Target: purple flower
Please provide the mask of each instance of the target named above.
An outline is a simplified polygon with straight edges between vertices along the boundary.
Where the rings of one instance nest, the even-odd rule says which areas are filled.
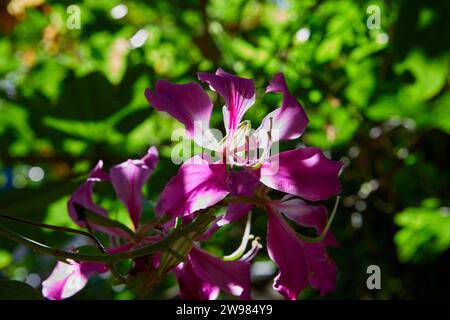
[[[252,80],[235,76],[220,69],[215,73],[199,73],[198,78],[219,94],[225,102],[222,113],[227,136],[219,141],[211,132],[210,121],[213,105],[206,93],[198,83],[174,84],[164,80],[158,81],[154,93],[148,88],[145,93],[147,99],[157,110],[166,112],[185,125],[187,136],[204,148],[214,152],[218,160],[204,152],[185,161],[176,175],[165,186],[155,210],[157,218],[141,226],[140,222],[144,202],[143,187],[151,175],[158,161],[158,151],[152,146],[143,158],[128,160],[111,168],[108,174],[104,171],[102,161],[93,169],[86,181],[73,194],[68,203],[69,216],[80,226],[110,235],[113,243],[106,251],[111,254],[127,251],[164,240],[198,218],[213,219],[214,210],[201,211],[218,204],[227,206],[227,211],[208,226],[201,220],[198,230],[191,230],[195,236],[177,239],[176,245],[153,252],[135,259],[129,275],[145,274],[149,283],[143,282],[143,290],[151,289],[162,273],[174,271],[178,280],[181,299],[215,299],[221,291],[245,299],[250,299],[250,262],[260,250],[260,238],[250,234],[252,220],[249,214],[256,206],[267,210],[267,246],[269,257],[279,266],[279,274],[275,277],[273,288],[288,299],[296,299],[307,285],[318,289],[322,295],[335,290],[336,266],[327,253],[327,246],[337,246],[337,242],[330,230],[326,206],[305,202],[324,200],[340,192],[339,175],[343,164],[326,158],[319,148],[305,147],[275,154],[270,153],[275,142],[300,138],[309,121],[302,107],[289,91],[283,74],[277,73],[267,86],[266,93],[281,93],[283,99],[280,107],[266,115],[257,129],[252,132],[249,120],[243,120],[245,113],[254,103],[256,91]],[[73,295],[84,287],[91,275],[108,271],[105,264],[68,260],[66,264],[59,261],[53,272],[43,284],[43,294],[50,299],[63,299]],[[201,249],[197,241],[205,241],[222,226],[247,217],[247,222],[241,244],[233,253],[223,258],[216,257]],[[110,182],[120,200],[127,209],[133,229],[107,220],[108,212],[93,200],[94,185],[99,182]],[[295,230],[295,225],[314,229],[317,235],[313,238],[302,235]],[[271,199],[270,193],[273,189],[286,195],[280,200]],[[251,249],[245,254],[249,239],[253,239]]]
[[[86,210],[105,216],[109,216],[107,210],[94,203],[93,198],[93,187],[96,182],[111,181],[117,195],[127,208],[132,222],[135,228],[138,227],[144,199],[142,191],[142,187],[149,178],[154,169],[159,158],[157,148],[151,147],[143,158],[136,160],[128,160],[111,168],[109,177],[103,170],[103,162],[99,161],[97,165],[91,172],[86,182],[75,191],[68,202],[68,207],[69,215],[75,223],[82,227],[86,227],[112,235],[124,238],[128,238],[128,236],[124,231],[117,228],[107,227],[102,226],[91,223],[86,219]]]
[[[188,215],[199,209],[202,209],[220,202],[235,187],[226,185],[227,162],[235,166],[241,166],[265,185],[276,190],[299,196],[312,201],[323,200],[340,192],[340,184],[337,178],[342,166],[340,162],[328,160],[318,148],[301,148],[269,156],[269,150],[273,142],[298,138],[303,132],[308,122],[306,115],[302,107],[289,92],[283,74],[277,73],[271,81],[265,92],[280,92],[283,96],[282,106],[266,116],[257,130],[251,133],[248,121],[241,122],[245,113],[254,103],[256,90],[252,80],[238,77],[219,69],[215,74],[198,73],[199,80],[209,83],[210,87],[221,95],[225,102],[223,113],[227,135],[221,142],[213,141],[207,130],[192,130],[196,121],[200,121],[203,128],[208,128],[212,105],[206,94],[198,84],[192,83],[181,85],[161,80],[156,84],[155,93],[147,88],[146,96],[150,104],[159,110],[167,112],[184,124],[189,136],[202,146],[207,147],[219,154],[224,161],[214,161],[208,158],[196,156],[188,160],[180,169],[177,176],[168,183],[163,191],[159,205],[160,214],[165,213],[173,217]],[[249,154],[256,154],[262,145],[264,151],[254,159]]]
[[[304,227],[314,228],[320,236],[327,224],[327,210],[323,205],[313,206],[298,197],[311,201],[324,200],[339,193],[341,189],[338,177],[342,167],[342,163],[326,158],[319,148],[305,147],[270,155],[269,150],[274,142],[299,138],[306,128],[308,119],[303,109],[289,91],[283,74],[277,73],[267,86],[266,93],[273,92],[281,93],[283,98],[281,107],[269,113],[256,131],[251,132],[248,121],[242,121],[245,113],[255,101],[255,88],[252,80],[234,76],[219,69],[215,74],[199,73],[197,77],[224,98],[223,116],[227,135],[222,141],[213,142],[207,130],[192,131],[192,123],[201,118],[201,127],[208,128],[211,104],[199,86],[193,83],[187,84],[194,88],[187,97],[175,88],[181,86],[164,81],[164,91],[157,82],[155,94],[146,89],[147,100],[159,110],[167,112],[180,120],[197,143],[218,153],[223,161],[214,161],[208,158],[197,156],[190,159],[180,169],[178,175],[171,180],[163,191],[159,205],[160,214],[165,213],[173,217],[189,215],[199,209],[215,205],[229,195],[233,197],[245,197],[254,201],[234,201],[229,203],[226,213],[217,219],[202,239],[207,238],[223,225],[243,218],[257,205],[265,207],[268,212],[268,224],[267,245],[270,258],[280,267],[274,282],[274,288],[288,299],[296,299],[302,290],[309,285],[320,290],[323,295],[335,289],[336,266],[327,253],[326,247],[338,245],[330,231],[319,241],[305,241],[289,224],[285,218]],[[185,294],[195,298],[208,298],[215,294],[215,285],[199,276],[189,258],[182,270],[187,276],[181,279],[180,285]],[[287,194],[282,200],[271,200],[268,195],[272,188]],[[244,169],[236,172],[227,172],[227,163]],[[185,284],[198,277],[197,286]],[[262,148],[263,152],[255,157],[249,155]],[[185,118],[176,117],[177,112],[183,112]],[[188,288],[194,288],[188,295]],[[199,95],[196,100],[192,95]]]
[[[86,217],[86,210],[107,217],[108,211],[93,202],[93,187],[96,182],[111,182],[118,197],[127,208],[131,220],[135,228],[138,229],[144,198],[142,191],[144,184],[148,180],[158,161],[158,152],[155,147],[151,147],[143,158],[136,160],[128,160],[111,168],[109,177],[103,170],[103,162],[99,161],[95,168],[91,171],[85,183],[80,186],[69,199],[68,206],[69,215],[79,226],[89,228],[124,239],[126,243],[120,246],[108,248],[108,253],[119,253],[144,244],[148,239],[144,238],[139,242],[132,242],[128,233],[121,229],[112,227],[107,227],[90,222]],[[107,271],[107,267],[103,264],[69,260],[68,263],[58,262],[54,270],[47,280],[43,282],[43,295],[49,299],[58,300],[67,298],[75,294],[85,286],[90,276],[96,273],[102,273]]]

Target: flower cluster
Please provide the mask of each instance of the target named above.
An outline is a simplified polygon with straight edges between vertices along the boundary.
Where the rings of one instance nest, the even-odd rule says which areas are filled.
[[[319,148],[304,147],[274,154],[272,146],[284,140],[298,139],[305,130],[308,119],[302,107],[289,91],[283,74],[277,73],[267,86],[266,93],[274,92],[282,95],[281,106],[268,114],[256,130],[252,130],[249,122],[242,119],[255,100],[256,90],[252,80],[235,76],[220,69],[215,73],[199,73],[198,78],[224,99],[223,116],[226,136],[219,140],[211,133],[210,122],[213,105],[208,95],[199,83],[176,84],[163,80],[157,82],[154,90],[146,89],[145,95],[150,105],[159,111],[166,112],[184,125],[187,136],[195,141],[205,151],[185,161],[176,175],[166,185],[155,208],[155,218],[144,223],[140,220],[144,201],[142,189],[158,162],[158,151],[152,146],[142,159],[130,160],[112,167],[106,174],[100,161],[90,174],[86,182],[75,191],[68,204],[69,213],[74,222],[92,232],[100,232],[110,236],[112,245],[104,250],[106,255],[135,252],[149,245],[168,244],[159,246],[150,254],[132,257],[133,265],[124,280],[127,284],[133,284],[137,274],[147,274],[141,287],[152,288],[167,272],[173,272],[178,280],[181,299],[215,299],[220,290],[243,299],[251,299],[250,264],[261,247],[256,238],[247,252],[251,221],[250,213],[257,208],[267,214],[267,253],[280,269],[274,280],[274,289],[288,299],[296,299],[302,290],[310,285],[325,294],[335,289],[336,266],[327,253],[327,246],[336,246],[337,242],[329,229],[328,211],[324,205],[310,203],[327,199],[340,192],[339,176],[342,166],[340,162],[327,159]],[[114,265],[97,262],[69,260],[58,264],[52,274],[43,284],[43,294],[49,299],[63,299],[71,296],[84,287],[90,275],[114,270]],[[241,220],[247,217],[247,226],[241,247],[231,256],[217,258],[201,248],[201,244],[224,225]],[[93,185],[99,182],[112,184],[117,196],[127,209],[133,226],[129,228],[108,218],[108,211],[93,201]],[[295,231],[295,225],[315,229],[317,236],[309,237]],[[222,215],[214,214],[217,207],[227,207]],[[208,150],[213,152],[216,157],[209,156]]]

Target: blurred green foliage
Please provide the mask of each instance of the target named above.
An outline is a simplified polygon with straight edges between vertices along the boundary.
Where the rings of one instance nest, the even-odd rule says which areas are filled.
[[[172,130],[181,126],[166,115],[151,110],[142,93],[162,77],[180,83],[195,80],[197,71],[213,71],[218,67],[256,80],[257,100],[246,116],[256,126],[266,113],[280,105],[277,95],[264,95],[264,89],[273,74],[283,70],[291,90],[306,109],[311,121],[301,142],[326,149],[332,157],[347,164],[343,174],[343,204],[332,228],[342,246],[330,252],[339,266],[337,289],[329,298],[414,298],[447,296],[450,224],[448,215],[450,178],[448,167],[450,153],[449,24],[450,9],[447,1],[265,0],[161,0],[147,1],[89,0],[73,2],[80,7],[80,29],[67,29],[67,1],[33,1],[1,0],[0,8],[0,209],[2,213],[73,227],[66,211],[67,198],[99,159],[103,159],[107,167],[132,157],[139,157],[150,144],[158,146],[162,155],[158,168],[146,188],[147,197],[154,202],[168,179],[176,173],[177,166],[170,161],[170,154],[177,142],[171,141]],[[25,281],[36,287],[51,272],[55,259],[34,254],[11,242],[0,238],[0,277]],[[110,278],[96,277],[76,298],[133,298],[122,286],[110,288]],[[208,250],[218,254],[230,253],[239,242],[242,226],[223,228],[208,244]],[[69,236],[6,223],[8,227],[50,244],[68,248],[72,243]],[[382,272],[382,291],[370,291],[365,287],[366,267],[372,264],[380,265]],[[272,298],[270,264],[267,275],[255,278],[254,297]],[[97,199],[112,211],[112,215],[128,223],[123,206],[111,197]],[[380,7],[380,28],[371,30],[366,25],[369,4]],[[170,278],[157,289],[156,297],[174,297],[177,283]],[[256,212],[253,233],[264,236],[266,222],[264,213]],[[213,125],[220,127],[221,115],[218,107],[213,115]],[[306,298],[318,298],[318,293],[311,290],[302,294]],[[216,107],[223,102],[212,94]],[[282,148],[295,146],[295,142],[287,142]],[[43,169],[45,175],[39,177],[37,168]],[[257,258],[267,265],[262,255]]]
[[[450,222],[448,209],[438,209],[439,202],[435,199],[425,199],[421,207],[415,208],[408,208],[397,215],[394,221],[403,228],[395,235],[395,241],[399,248],[399,257],[401,261],[406,262],[411,260],[416,261],[421,261],[429,259],[433,256],[441,253],[450,247]]]

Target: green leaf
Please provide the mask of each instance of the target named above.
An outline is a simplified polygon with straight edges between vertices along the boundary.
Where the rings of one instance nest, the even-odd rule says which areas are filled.
[[[432,59],[427,58],[423,52],[415,50],[411,52],[408,56],[402,63],[395,66],[395,71],[399,74],[409,70],[416,80],[411,84],[403,87],[400,92],[401,97],[409,102],[418,102],[428,100],[435,96],[441,89],[445,85],[448,74],[448,68],[450,59],[450,55],[442,55],[436,58]]]
[[[436,199],[428,199],[423,202],[421,207],[409,208],[399,213],[395,218],[395,223],[401,227],[401,230],[397,232],[394,239],[398,249],[399,258],[403,262],[421,262],[429,260],[433,257],[446,251],[450,246],[450,215],[442,209],[432,208],[437,205]]]
[[[44,300],[43,296],[35,289],[27,284],[19,281],[0,280],[0,300]]]
[[[332,60],[337,58],[342,48],[343,42],[342,43],[342,38],[338,36],[327,38],[318,46],[316,53],[316,62],[320,63],[324,63]]]
[[[0,269],[7,267],[12,261],[12,254],[9,252],[5,250],[0,249]]]

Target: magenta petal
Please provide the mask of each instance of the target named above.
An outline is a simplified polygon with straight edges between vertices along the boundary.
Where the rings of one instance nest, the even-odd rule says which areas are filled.
[[[225,214],[216,222],[219,227],[239,220],[245,217],[250,211],[254,209],[255,206],[251,204],[241,203],[230,203],[227,208],[227,210]]]
[[[300,240],[284,219],[276,212],[269,208],[267,238],[267,247],[270,258],[279,265],[279,274],[275,277],[273,286],[276,291],[280,292],[286,299],[295,300],[299,294],[308,284],[308,267],[303,246]]]
[[[92,198],[93,194],[93,187],[96,182],[107,181],[109,180],[109,178],[102,168],[104,163],[100,160],[97,164],[95,168],[91,171],[85,183],[78,188],[73,194],[68,203],[68,208],[69,214],[73,221],[80,226],[84,227],[86,226],[83,215],[80,211],[80,206],[87,209],[91,211],[102,215],[107,216],[107,211],[103,208],[99,206],[94,203]]]
[[[232,295],[239,296],[241,299],[250,300],[250,265],[248,262],[240,261],[224,261],[207,253],[199,248],[194,247],[188,255],[188,259],[192,266],[193,270],[197,276],[204,281],[210,284],[218,287],[224,291]]]
[[[316,289],[320,290],[320,294],[323,295],[335,291],[336,287],[336,279],[337,269],[335,264],[326,252],[326,248],[323,243],[306,243],[305,241],[304,246],[307,257],[309,272],[309,281],[310,285]]]
[[[229,188],[231,195],[236,196],[243,195],[248,196],[252,196],[256,190],[261,184],[254,176],[246,171],[240,171],[238,172],[230,172],[227,180]],[[220,226],[239,220],[247,215],[254,207],[254,205],[246,203],[237,203],[234,202],[229,204],[226,213],[221,217],[217,223]]]
[[[176,274],[180,290],[180,298],[184,300],[212,300],[216,299],[219,293],[220,289],[216,286],[209,283],[198,277],[194,271],[190,262],[186,261],[175,268],[175,274]]]
[[[87,179],[72,195],[68,202],[68,211],[71,218],[76,224],[82,227],[88,227],[85,218],[85,210],[87,210],[105,216],[109,213],[103,208],[94,203],[93,198],[93,187],[96,182],[109,181],[110,179],[107,174],[102,170],[103,163],[100,159],[95,168],[90,173]],[[114,236],[127,237],[126,233],[118,229],[110,228],[89,224],[90,229],[91,228]]]
[[[271,157],[263,165],[260,170],[253,173],[259,177],[261,182],[274,189],[290,194],[296,195],[311,201],[324,200],[340,192],[341,188],[338,178],[342,166],[341,162],[331,160],[325,157],[319,148],[307,147],[302,148],[280,153]]]
[[[219,68],[215,74],[209,73],[203,73],[199,72],[198,75],[199,80],[208,83],[212,89],[219,93],[224,98],[226,106],[224,110],[224,120],[227,131],[236,129],[241,121],[245,113],[251,106],[254,103],[256,90],[255,89],[254,82],[250,79],[238,77],[228,73]]]
[[[273,78],[266,90],[266,92],[280,92],[283,96],[282,106],[279,108],[269,113],[263,120],[260,127],[256,130],[260,142],[264,147],[268,136],[266,132],[271,131],[272,142],[275,142],[279,140],[288,140],[298,138],[304,131],[308,122],[307,116],[301,105],[297,101],[294,96],[290,94],[284,77],[282,73],[277,73]]]
[[[226,213],[222,216],[219,216],[200,239],[201,241],[205,241],[211,237],[219,228],[225,225],[244,218],[255,206],[252,204],[237,202],[233,202],[228,205]],[[251,196],[261,184],[254,176],[246,171],[233,171],[228,174],[227,182],[230,192],[233,196],[242,195]]]
[[[139,160],[129,160],[111,168],[110,171],[111,180],[117,195],[127,208],[135,228],[138,228],[144,197],[142,190],[143,186],[150,176],[158,161],[158,152],[155,147],[151,147],[148,151],[146,156]]]
[[[323,205],[316,206],[310,205],[301,199],[289,197],[286,197],[279,201],[272,201],[271,206],[291,220],[302,226],[314,228],[317,232],[320,236],[328,221],[328,215],[326,207]],[[337,242],[330,229],[325,237],[322,244],[328,245],[337,246]]]
[[[221,201],[228,193],[228,189],[226,183],[226,164],[212,163],[197,155],[183,163],[178,172],[178,174],[169,181],[162,193],[157,209],[159,215],[166,213],[173,217],[188,215],[198,210],[207,208]]]
[[[82,184],[72,195],[68,202],[68,211],[71,218],[76,224],[82,227],[87,227],[110,235],[125,238],[129,237],[125,231],[115,228],[101,226],[91,223],[87,224],[85,217],[86,210],[105,216],[108,216],[108,211],[94,203],[93,198],[93,187],[96,182],[110,181],[110,177],[103,171],[103,163],[100,159],[95,168],[90,173],[85,183]]]
[[[321,242],[315,243],[309,243],[301,240],[295,232],[278,212],[269,207],[267,244],[269,255],[279,266],[279,273],[276,277],[274,283],[274,289],[280,292],[285,298],[293,300],[297,298],[301,291],[309,284],[315,288],[321,290],[321,294],[323,295],[335,289],[336,275],[336,266],[327,253],[325,245]]]
[[[228,176],[227,181],[228,186],[231,194],[236,196],[239,195],[252,196],[256,190],[261,184],[258,179],[257,179],[251,174],[247,171],[231,171]]]
[[[161,80],[156,83],[154,94],[148,87],[145,91],[145,95],[149,103],[158,110],[166,112],[179,121],[183,123],[190,138],[194,138],[194,129],[198,122],[204,129],[209,128],[209,122],[213,106],[208,96],[201,86],[197,83],[192,82],[185,84],[174,84],[165,80]]]
[[[47,299],[54,300],[60,300],[68,298],[72,296],[84,288],[90,276],[95,273],[103,273],[107,271],[107,267],[103,264],[87,262],[78,263],[72,260],[68,260],[68,263],[58,262],[55,268],[51,274],[42,284],[42,293]]]

